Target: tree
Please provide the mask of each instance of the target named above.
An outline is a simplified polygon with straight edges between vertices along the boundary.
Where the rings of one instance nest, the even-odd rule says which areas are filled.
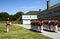
[[[14,19],[14,15],[9,15],[10,21],[13,21]]]
[[[11,15],[10,15],[6,12],[0,12],[0,21],[6,21],[8,17],[9,19],[10,17],[10,21],[14,21],[18,19],[18,18],[22,16],[23,13],[24,15],[24,13],[20,11],[20,12],[15,13],[17,14]]]
[[[7,19],[8,17],[9,19],[9,14],[6,12],[0,12],[0,21],[6,21]]]
[[[24,13],[20,11],[21,12],[17,12],[14,16],[16,20],[17,19],[23,15],[21,14],[25,14]]]

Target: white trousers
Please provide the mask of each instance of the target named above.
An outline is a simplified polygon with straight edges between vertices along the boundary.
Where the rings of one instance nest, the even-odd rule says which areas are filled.
[[[56,25],[55,28],[55,32],[59,31],[58,30],[58,25]]]
[[[9,32],[9,25],[7,28],[7,32]]]
[[[43,26],[41,26],[41,32],[43,32]]]

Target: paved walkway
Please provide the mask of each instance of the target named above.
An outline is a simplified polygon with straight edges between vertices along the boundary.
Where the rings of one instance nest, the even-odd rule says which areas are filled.
[[[38,33],[41,34],[42,34],[46,36],[50,37],[54,39],[60,39],[60,32],[58,31],[57,33],[53,32],[49,32],[45,31],[42,33]]]
[[[49,32],[45,31],[43,33],[39,33],[37,34],[42,34],[46,36],[50,37],[54,39],[60,39],[60,31],[56,32],[58,33],[53,32]],[[27,29],[31,29],[31,26],[29,25],[22,25],[16,24]]]

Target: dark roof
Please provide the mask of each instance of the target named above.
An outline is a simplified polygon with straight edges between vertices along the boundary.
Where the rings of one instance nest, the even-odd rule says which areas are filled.
[[[51,6],[51,8],[55,8],[59,6],[60,6],[60,3],[57,4],[53,6]]]
[[[38,11],[30,11],[25,14],[23,15],[36,15],[40,12]]]
[[[49,10],[60,6],[60,3],[59,3],[55,5],[50,7],[50,9],[46,10],[48,9],[46,9],[42,11],[30,11],[24,14],[25,15],[37,15],[41,13]]]
[[[55,5],[50,7],[50,9],[46,9],[40,12],[41,13],[49,10],[55,8],[60,7],[60,3],[59,3]]]

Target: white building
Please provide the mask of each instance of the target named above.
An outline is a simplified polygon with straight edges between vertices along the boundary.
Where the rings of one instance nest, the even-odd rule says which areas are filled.
[[[22,15],[22,23],[25,24],[30,24],[32,19],[37,19],[37,15]]]
[[[40,10],[38,11],[32,11],[25,13],[27,14],[22,15],[22,24],[30,24],[32,19],[38,19],[37,16],[37,15]]]

